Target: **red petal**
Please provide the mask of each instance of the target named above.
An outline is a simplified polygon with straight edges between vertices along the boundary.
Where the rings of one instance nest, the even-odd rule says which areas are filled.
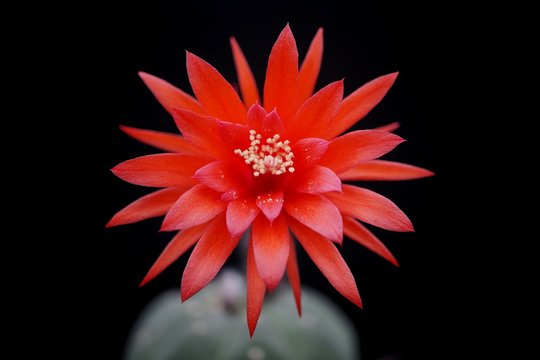
[[[249,65],[242,51],[235,38],[231,37],[230,42],[232,50],[241,93],[246,107],[248,108],[255,103],[260,103],[260,100],[256,82]]]
[[[168,152],[180,153],[196,155],[200,155],[200,152],[187,142],[182,136],[175,134],[150,130],[135,128],[121,125],[120,129],[128,135],[143,143]]]
[[[326,166],[338,174],[354,167],[361,163],[375,159],[389,152],[399,144],[404,141],[401,137],[388,132],[372,130],[360,130],[358,131],[350,132],[331,141],[325,154],[321,160],[320,165]]]
[[[105,227],[109,227],[132,223],[166,214],[170,208],[187,189],[185,188],[166,188],[152,193],[142,197],[127,206],[115,214]]]
[[[360,244],[387,260],[396,266],[399,266],[398,262],[392,254],[384,244],[373,234],[364,226],[357,221],[352,218],[348,217],[343,217],[344,230],[345,234],[350,238]]]
[[[289,254],[287,265],[287,271],[288,277],[292,290],[297,308],[297,310],[300,317],[302,313],[301,300],[301,284],[296,252],[295,248],[295,244],[292,238],[290,237]]]
[[[178,201],[174,204],[167,214],[163,222],[161,230],[166,231],[183,229],[192,227],[206,222],[225,211],[227,204],[221,200],[221,194],[203,185],[199,184],[194,187],[182,195]]]
[[[182,187],[196,184],[192,178],[195,171],[206,164],[208,160],[198,157],[180,154],[157,154],[144,156],[129,160],[119,164],[111,170],[118,177],[128,182],[138,185],[156,187],[171,187],[178,186]]]
[[[205,61],[195,55],[187,52],[187,69],[190,82],[197,98],[204,107],[208,114],[223,120],[238,123],[246,123],[246,109],[233,87],[222,76],[217,70]]]
[[[361,181],[386,180],[410,180],[433,176],[434,173],[426,169],[402,163],[382,160],[374,160],[359,165],[349,170],[339,174],[339,178],[343,180]]]
[[[301,104],[312,95],[319,73],[322,60],[323,50],[323,29],[320,27],[312,41],[305,58],[300,68],[299,75],[297,97],[297,103]]]
[[[172,108],[180,108],[201,114],[204,114],[204,110],[197,100],[191,96],[167,82],[166,81],[154,76],[143,72],[139,72],[139,75],[160,103],[168,112],[172,114]]]
[[[181,288],[181,292],[182,302],[188,299],[209,283],[216,275],[239,242],[240,237],[232,237],[227,230],[224,214],[213,221],[194,249],[187,263],[182,277]]]
[[[412,224],[405,214],[391,201],[385,197],[369,190],[349,185],[342,185],[342,193],[327,193],[324,195],[337,206],[342,214],[346,216],[350,216],[365,222],[384,229],[401,232],[414,231]]]
[[[298,52],[296,46],[295,40],[288,24],[279,36],[271,51],[269,58],[264,87],[264,107],[268,112],[276,108],[281,118],[286,122],[296,111],[297,107],[294,100],[296,96],[298,77]]]
[[[263,136],[263,138],[271,137],[275,134],[284,134],[284,127],[283,123],[281,119],[275,110],[272,111],[268,114],[259,104],[255,104],[249,109],[247,117],[248,117],[248,123],[249,129],[254,129]]]
[[[331,170],[325,167],[316,165],[304,169],[301,173],[296,174],[293,181],[290,186],[296,191],[304,193],[314,194],[323,193],[331,191],[341,191],[341,182],[337,175]]]
[[[286,212],[304,225],[314,230],[325,237],[338,243],[342,242],[343,233],[342,218],[338,210],[335,205],[321,195],[304,194],[291,192],[287,194],[284,205]]]
[[[219,133],[218,126],[218,122],[215,118],[199,115],[192,112],[177,109],[173,110],[173,116],[177,126],[187,141],[198,149],[203,153],[215,158],[219,158],[221,153],[220,149],[222,142]]]
[[[341,80],[330,84],[319,91],[305,102],[287,124],[287,130],[288,138],[292,141],[299,138],[314,137],[323,137],[327,134],[331,121],[338,111],[343,95],[343,80]]]
[[[219,192],[227,192],[233,190],[239,194],[247,187],[247,183],[253,181],[253,177],[247,166],[243,166],[242,168],[247,171],[243,174],[236,169],[233,164],[229,164],[223,161],[217,161],[206,165],[197,171],[194,176],[196,180],[210,188]]]
[[[385,131],[389,132],[393,132],[399,128],[400,126],[400,122],[393,122],[388,124],[374,128],[373,130]]]
[[[281,280],[285,271],[289,254],[289,232],[286,220],[282,214],[276,218],[272,223],[264,216],[258,216],[253,223],[252,228],[252,238],[255,258],[258,270],[261,277],[270,291],[274,290]]]
[[[266,288],[264,282],[260,276],[256,266],[253,247],[253,241],[250,239],[248,247],[247,262],[247,273],[246,277],[247,287],[247,319],[250,336],[252,337],[256,327],[262,309]]]
[[[395,81],[398,73],[397,72],[379,77],[364,85],[345,98],[341,104],[341,107],[335,119],[332,121],[327,134],[328,138],[332,138],[340,134],[349,128],[371,111],[384,97]]]
[[[256,203],[263,213],[271,222],[275,220],[281,212],[283,205],[283,192],[275,191],[277,192],[273,192],[259,195],[256,199]]]
[[[349,268],[335,246],[327,239],[292,219],[289,219],[289,226],[309,256],[336,290],[357,306],[362,307],[361,299],[353,276]]]
[[[201,224],[201,225],[180,231],[171,240],[155,262],[141,283],[140,286],[144,285],[156,277],[165,269],[175,261],[197,242],[201,237],[207,227],[207,224]]]
[[[318,163],[328,149],[329,143],[328,141],[322,139],[312,138],[308,138],[300,140],[292,145],[292,151],[295,155],[294,160],[294,167],[298,170],[309,167],[311,165]]]
[[[259,209],[255,203],[254,199],[240,199],[229,202],[226,215],[227,225],[229,232],[233,235],[241,235],[248,228],[259,213]]]

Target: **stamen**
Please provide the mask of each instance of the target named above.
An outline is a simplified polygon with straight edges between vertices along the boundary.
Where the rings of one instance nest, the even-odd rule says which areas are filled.
[[[253,173],[255,177],[268,173],[275,175],[280,175],[287,172],[292,173],[295,171],[293,159],[294,155],[291,149],[289,140],[280,141],[280,135],[276,134],[262,142],[262,135],[257,133],[255,130],[250,130],[250,146],[247,150],[235,149],[234,153],[242,157],[247,165],[252,165]]]

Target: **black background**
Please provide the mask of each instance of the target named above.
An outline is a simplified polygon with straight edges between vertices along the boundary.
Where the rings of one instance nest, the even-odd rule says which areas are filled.
[[[156,220],[105,230],[104,225],[115,212],[147,191],[116,179],[108,170],[125,159],[151,153],[155,150],[128,138],[117,129],[120,124],[175,132],[173,121],[154,99],[136,74],[142,70],[163,78],[185,90],[190,89],[185,70],[185,50],[189,50],[214,65],[230,82],[236,79],[228,40],[233,35],[239,41],[260,85],[263,80],[268,54],[280,31],[288,21],[296,38],[301,60],[319,26],[324,28],[325,51],[318,87],[344,77],[346,95],[374,77],[400,70],[398,80],[383,102],[358,124],[357,128],[369,128],[400,120],[402,127],[396,132],[408,140],[386,158],[429,168],[437,173],[436,177],[415,181],[365,185],[394,200],[413,221],[417,233],[405,234],[374,230],[393,252],[402,266],[397,269],[350,241],[346,241],[342,253],[353,271],[364,302],[364,310],[358,310],[338,295],[303,252],[300,260],[302,283],[320,290],[338,303],[357,327],[364,360],[373,360],[392,355],[399,359],[447,359],[473,341],[474,319],[463,326],[464,307],[473,312],[477,305],[471,294],[474,285],[463,275],[473,256],[462,249],[473,248],[470,241],[473,235],[463,236],[456,228],[462,214],[449,214],[448,209],[462,203],[463,178],[456,165],[464,152],[465,134],[457,124],[460,107],[469,100],[466,90],[456,91],[468,66],[474,67],[474,59],[458,30],[466,26],[468,18],[452,7],[433,9],[422,7],[361,2],[353,4],[335,1],[323,5],[280,2],[264,3],[194,2],[179,1],[174,3],[116,6],[95,4],[79,8],[67,22],[80,32],[76,41],[64,44],[71,52],[69,67],[67,95],[72,97],[73,117],[67,125],[77,134],[69,139],[73,150],[79,157],[69,180],[77,183],[75,209],[66,211],[67,224],[65,232],[71,241],[62,251],[71,251],[66,268],[74,270],[59,287],[73,295],[60,301],[61,311],[73,316],[71,325],[85,334],[69,344],[101,357],[120,358],[130,328],[143,306],[161,291],[178,285],[186,256],[143,289],[137,285],[172,235],[158,232],[160,221]],[[235,255],[229,264],[237,266],[244,260]],[[447,331],[459,322],[461,331]]]

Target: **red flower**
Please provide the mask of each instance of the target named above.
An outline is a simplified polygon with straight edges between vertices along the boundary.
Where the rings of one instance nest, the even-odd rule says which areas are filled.
[[[267,69],[262,103],[251,70],[235,38],[231,42],[242,99],[216,69],[195,55],[187,52],[187,71],[196,99],[161,79],[141,72],[142,79],[174,119],[183,136],[126,127],[121,129],[136,139],[168,152],[140,157],[121,163],[112,170],[117,177],[137,185],[164,188],[141,198],[120,211],[111,219],[108,226],[130,223],[166,214],[161,230],[178,231],[141,283],[146,284],[195,244],[182,277],[181,296],[184,301],[211,282],[247,230],[249,237],[247,264],[247,311],[250,334],[254,331],[261,309],[265,291],[276,289],[286,270],[300,314],[300,280],[294,242],[289,230],[337,291],[361,308],[361,300],[352,274],[335,246],[342,243],[343,233],[396,265],[397,261],[383,244],[357,220],[392,231],[414,231],[411,222],[393,202],[370,190],[341,183],[359,180],[403,180],[431,176],[430,171],[409,165],[376,159],[390,151],[404,140],[386,130],[392,130],[397,125],[391,124],[382,130],[359,130],[339,136],[378,104],[395,81],[397,73],[382,76],[370,82],[343,99],[343,80],[333,82],[312,95],[320,67],[323,48],[322,30],[318,31],[300,68],[295,40],[287,25],[272,48]]]

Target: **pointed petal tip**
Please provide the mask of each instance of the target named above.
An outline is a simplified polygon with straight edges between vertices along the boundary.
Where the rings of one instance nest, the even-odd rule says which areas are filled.
[[[109,228],[114,227],[118,225],[115,220],[114,216],[113,218],[112,218],[106,223],[105,228]]]

